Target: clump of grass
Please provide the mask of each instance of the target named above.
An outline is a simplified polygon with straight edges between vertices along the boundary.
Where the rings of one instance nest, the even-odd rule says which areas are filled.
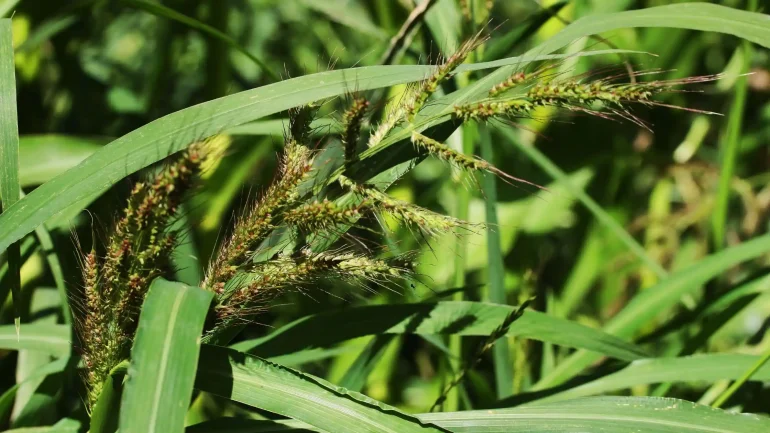
[[[411,254],[381,259],[365,247],[353,252],[349,246],[328,251],[313,241],[323,232],[338,236],[369,213],[390,215],[408,227],[429,235],[474,228],[472,224],[394,198],[372,185],[355,181],[343,174],[336,178],[343,189],[302,187],[313,179],[316,152],[311,144],[311,123],[316,114],[316,105],[292,108],[279,167],[271,185],[237,219],[209,265],[201,287],[215,293],[215,304],[209,314],[203,341],[213,342],[235,325],[248,322],[254,314],[264,310],[272,299],[289,290],[304,291],[332,278],[360,285],[371,283],[382,285],[395,279],[408,278],[412,273]],[[173,161],[150,182],[136,184],[123,214],[111,231],[104,258],[92,251],[84,257],[85,309],[82,336],[90,405],[96,401],[109,370],[124,358],[133,334],[138,311],[151,280],[164,272],[178,236],[167,226],[204,163],[206,152],[196,144]],[[665,105],[651,99],[658,93],[673,91],[677,85],[713,80],[719,76],[641,83],[617,84],[612,77],[585,82],[578,78],[555,78],[544,73],[552,68],[547,66],[530,73],[517,72],[490,89],[488,99],[454,107],[454,117],[461,122],[529,116],[537,106],[553,106],[608,117],[636,118],[627,110],[627,104]],[[369,147],[378,146],[399,124],[411,127],[411,143],[424,155],[437,158],[465,171],[490,173],[508,181],[537,185],[503,172],[487,161],[457,151],[413,127],[415,119],[442,85],[483,40],[479,33],[438,66],[427,79],[410,88],[367,139]],[[364,96],[356,96],[342,116],[343,134],[326,138],[340,141],[344,148],[344,173],[358,161],[357,149],[370,103]],[[282,227],[299,234],[272,251],[269,258],[256,260],[266,241]],[[330,186],[333,179],[322,179],[321,185]],[[506,322],[507,326],[519,315],[513,315]],[[507,328],[501,328],[494,336],[502,335]]]

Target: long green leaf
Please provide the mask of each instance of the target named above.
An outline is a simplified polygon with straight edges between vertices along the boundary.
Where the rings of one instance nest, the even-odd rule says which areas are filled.
[[[443,430],[422,423],[417,419],[398,410],[358,393],[335,386],[318,378],[230,349],[205,345],[201,349],[201,356],[195,385],[197,389],[307,423],[326,431],[338,433],[403,433],[418,432],[422,433],[439,432]]]
[[[36,427],[7,430],[6,433],[77,433],[81,431],[81,426],[80,422],[74,419],[65,418],[56,423],[55,425],[47,427]]]
[[[761,357],[739,354],[703,354],[684,357],[646,359],[634,361],[623,369],[587,383],[535,400],[539,402],[563,400],[594,395],[634,387],[632,386],[668,382],[712,383],[720,380],[731,379],[738,379],[743,373],[754,365]],[[770,380],[770,366],[766,365],[755,373],[752,377],[756,380]],[[506,406],[506,402],[500,402],[499,406]],[[525,395],[517,398],[528,399]]]
[[[0,18],[5,17],[20,1],[21,0],[0,0]]]
[[[718,249],[724,248],[729,203],[732,184],[739,153],[741,132],[749,86],[748,77],[744,76],[736,80],[733,100],[728,115],[728,120],[720,144],[720,175],[712,219],[712,236],[714,247]],[[742,57],[741,73],[748,73],[751,67],[753,50],[750,42],[744,41],[738,51]]]
[[[184,419],[192,394],[195,367],[198,361],[199,339],[213,293],[179,283],[156,279],[151,285],[142,309],[128,373],[128,379],[121,407],[120,422],[120,431],[126,433],[165,433],[182,432],[184,428]]]
[[[476,302],[446,301],[447,302],[391,305],[380,305],[351,308],[339,311],[326,312],[300,319],[283,327],[262,339],[246,341],[232,345],[237,350],[258,354],[263,357],[271,357],[316,347],[324,347],[357,337],[387,333],[394,334],[402,333],[486,336],[493,332],[515,308],[510,306]],[[509,327],[508,335],[536,339],[570,347],[584,348],[619,359],[632,360],[645,357],[644,351],[620,339],[576,323],[528,310]],[[327,332],[332,328],[336,332]]]
[[[627,338],[632,336],[638,330],[657,316],[677,304],[681,297],[696,290],[706,282],[740,263],[757,257],[770,251],[770,235],[765,235],[707,257],[693,265],[671,276],[660,283],[641,292],[619,313],[610,320],[604,328],[607,333]],[[559,384],[572,377],[598,359],[597,355],[584,351],[579,351],[558,365],[551,373],[536,384],[535,389],[541,389]]]
[[[361,91],[421,80],[433,70],[430,66],[375,66],[322,72],[291,79],[217,99],[176,112],[150,123],[110,143],[73,168],[42,185],[0,216],[0,251],[52,217],[74,206],[87,204],[121,179],[186,147],[191,143],[218,133],[229,128],[304,104],[348,93],[352,82]],[[497,67],[507,64],[525,64],[530,61],[564,58],[558,55],[508,58],[504,60],[460,66],[459,70],[466,71]],[[617,53],[617,49],[584,53],[590,55]]]
[[[618,29],[641,27],[667,27],[725,33],[745,39],[770,49],[770,18],[765,14],[750,12],[719,5],[701,2],[695,3],[680,3],[622,12],[590,15],[578,20],[530,51],[530,53],[548,54],[564,47],[579,38]]]
[[[12,409],[16,395],[22,385],[45,378],[46,376],[59,374],[66,369],[70,359],[64,358],[60,358],[42,367],[38,368],[21,382],[18,382],[4,392],[0,397],[0,419],[5,419]]]
[[[508,409],[422,414],[415,416],[421,420],[431,422],[450,431],[460,433],[502,433],[525,432],[529,433],[584,432],[623,433],[634,432],[657,433],[761,433],[770,429],[770,420],[756,415],[728,412],[677,399],[648,397],[594,397]],[[188,433],[214,433],[222,431],[238,433],[319,431],[298,421],[261,421],[242,419],[224,418],[204,423],[188,428]]]
[[[727,412],[686,401],[668,398],[644,397],[595,397],[509,409],[428,414],[418,416],[423,420],[432,422],[457,433],[572,432],[624,433],[641,431],[647,433],[760,433],[770,430],[770,420],[756,415]]]
[[[4,213],[20,200],[19,169],[19,147],[14,58],[11,24],[11,19],[0,19],[0,212]],[[20,300],[20,288],[21,248],[18,238],[14,243],[7,246],[7,261],[9,265],[9,283],[14,305],[14,316],[18,334],[20,319],[20,311],[18,307]],[[0,247],[0,253],[6,249]]]
[[[46,324],[25,324],[24,328],[17,338],[16,330],[14,326],[8,325],[0,326],[0,349],[13,350],[33,350],[45,352],[55,356],[63,356],[69,353],[71,342],[70,344],[69,330],[66,325]]]

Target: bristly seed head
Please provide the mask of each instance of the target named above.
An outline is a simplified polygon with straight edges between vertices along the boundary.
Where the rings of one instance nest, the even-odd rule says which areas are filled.
[[[223,243],[204,280],[202,287],[218,292],[222,284],[230,280],[238,272],[238,267],[245,263],[248,258],[276,226],[276,221],[279,215],[292,206],[296,205],[300,197],[298,187],[309,175],[313,164],[312,152],[309,148],[300,144],[291,138],[286,144],[278,179],[274,181],[259,201],[255,203],[247,213],[236,222],[233,232],[229,240]]]
[[[339,180],[340,184],[354,193],[360,196],[370,204],[371,208],[392,216],[405,224],[415,227],[425,234],[432,235],[445,234],[461,228],[468,229],[477,225],[452,217],[434,212],[414,204],[396,199],[372,186],[357,184],[342,175]]]
[[[294,226],[306,233],[315,233],[331,229],[341,224],[349,224],[355,222],[361,215],[363,210],[367,207],[366,203],[351,207],[340,207],[335,202],[326,199],[305,204],[289,210],[283,214],[283,221],[287,224]]]
[[[544,187],[520,178],[512,176],[495,167],[488,162],[476,157],[463,154],[452,149],[448,146],[414,131],[411,138],[414,145],[432,155],[450,163],[461,169],[472,171],[486,171],[491,173],[506,181],[513,181],[526,184],[545,190]]]
[[[416,115],[422,108],[430,96],[435,93],[441,83],[445,81],[455,69],[463,63],[469,54],[485,40],[478,34],[462,44],[456,52],[446,59],[444,63],[438,66],[433,74],[422,83],[411,100],[406,103],[406,114],[408,122],[413,122]]]

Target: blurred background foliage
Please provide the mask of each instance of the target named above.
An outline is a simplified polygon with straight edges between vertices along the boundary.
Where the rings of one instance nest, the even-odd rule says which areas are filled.
[[[503,171],[550,188],[548,192],[497,181],[494,205],[497,221],[493,231],[438,237],[426,243],[397,223],[379,242],[401,251],[420,249],[419,283],[373,292],[337,286],[311,296],[287,295],[244,334],[255,338],[306,314],[356,305],[408,302],[439,298],[490,301],[488,280],[502,277],[505,303],[517,304],[534,296],[532,308],[598,328],[632,299],[667,274],[693,264],[707,254],[769,231],[770,197],[770,53],[730,35],[668,28],[621,30],[574,42],[567,51],[616,48],[654,53],[624,57],[613,55],[567,59],[559,68],[573,75],[602,69],[608,75],[625,74],[625,60],[636,70],[660,69],[659,79],[725,73],[725,79],[664,97],[663,103],[724,114],[720,116],[661,107],[634,109],[650,127],[544,110],[507,128],[506,136],[491,129],[491,160]],[[16,4],[13,23],[17,76],[22,187],[27,191],[68,169],[111,140],[164,115],[201,102],[273,82],[272,74],[285,78],[331,69],[379,64],[390,41],[415,6],[413,0],[208,0],[96,1],[6,0],[0,7]],[[490,13],[468,24],[456,0],[437,0],[392,63],[423,64],[449,53],[482,22],[493,38],[472,60],[493,60],[523,53],[582,16],[674,3],[660,0],[495,1]],[[282,117],[222,131],[232,146],[187,205],[188,252],[201,259],[180,267],[178,279],[194,282],[232,216],[271,181],[282,140]],[[770,292],[767,281],[747,303],[725,319],[727,323],[694,350],[686,347],[705,324],[696,318],[705,302],[750,276],[743,270],[725,274],[699,294],[685,297],[675,311],[666,312],[636,336],[656,355],[681,355],[683,350],[761,354],[770,347],[765,331],[770,323]],[[408,334],[380,341],[376,359],[359,387],[370,396],[411,411],[423,411],[436,399],[451,373],[445,352],[457,351],[457,343]],[[482,223],[488,219],[489,189],[439,162],[426,160],[390,189],[392,195],[441,212]],[[510,393],[523,391],[548,373],[569,353],[566,349],[523,339],[509,339],[507,349],[513,367]],[[130,186],[126,179],[72,222],[83,249],[100,240]],[[46,321],[45,310],[57,301],[42,253],[35,253],[21,270],[30,314]],[[352,380],[345,375],[374,336],[349,341],[322,358],[297,367],[338,383]],[[458,407],[480,409],[497,401],[491,356],[471,371]],[[709,403],[726,383],[678,384],[666,389],[650,386],[633,387],[630,393],[669,395]],[[614,231],[576,198],[574,188],[584,189],[602,212],[627,230],[658,266],[643,262]],[[78,281],[75,249],[67,222],[54,233],[69,283]],[[754,381],[740,390],[745,411],[769,411],[770,388]],[[212,397],[197,401],[191,416],[195,421],[243,409]],[[207,32],[164,16],[152,7],[157,4],[225,33],[248,55]],[[473,143],[490,129],[465,126],[448,139],[452,147],[479,150]],[[346,102],[341,98],[324,103],[318,120],[334,127]],[[2,371],[23,366],[21,356],[0,358]],[[404,89],[396,86],[376,101],[382,107]],[[481,338],[464,337],[461,350],[470,354]],[[735,0],[717,2],[741,9],[764,6]],[[731,171],[725,175],[724,154],[735,148]],[[5,323],[13,319],[9,299],[2,312]],[[501,257],[490,257],[490,240],[499,248]],[[2,375],[0,387],[12,386],[13,377]],[[492,271],[501,258],[504,272]],[[359,237],[380,236],[361,230]]]

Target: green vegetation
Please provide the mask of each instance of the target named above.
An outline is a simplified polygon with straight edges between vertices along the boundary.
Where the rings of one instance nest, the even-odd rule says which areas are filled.
[[[0,0],[0,361],[0,426],[12,432],[496,432],[543,431],[770,432],[770,320],[770,127],[770,17],[755,0],[693,3],[657,1],[329,0],[91,0],[53,5],[44,0]]]

